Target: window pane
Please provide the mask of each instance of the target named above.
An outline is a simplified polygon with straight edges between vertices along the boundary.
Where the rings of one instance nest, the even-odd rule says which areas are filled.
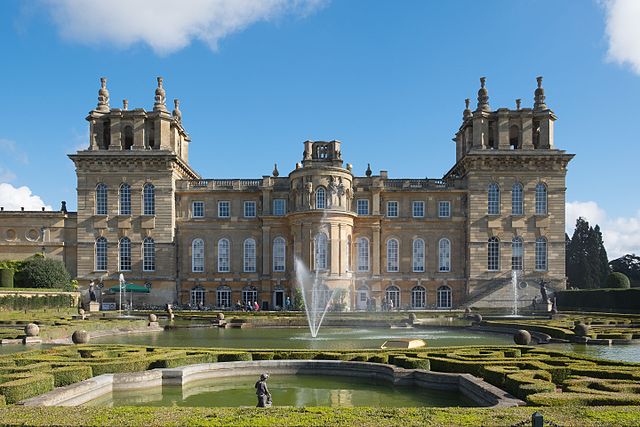
[[[201,239],[195,239],[192,243],[192,272],[204,272],[204,241]]]
[[[369,240],[363,237],[357,238],[357,253],[358,259],[357,266],[357,270],[361,272],[369,271]]]
[[[314,250],[315,256],[315,270],[327,270],[327,255],[328,257],[327,238],[324,233],[319,233],[315,238],[315,246]]]
[[[523,188],[521,184],[517,183],[512,186],[512,215],[523,215],[524,211],[523,202]]]
[[[450,202],[448,201],[440,201],[438,205],[438,214],[440,218],[445,218],[450,217]]]
[[[273,215],[280,216],[282,216],[286,214],[286,200],[284,199],[274,199],[273,202]]]
[[[450,272],[450,241],[447,239],[441,239],[439,242],[439,272]]]
[[[131,197],[130,186],[127,184],[122,184],[120,187],[120,198],[119,215],[131,215]]]
[[[512,241],[512,270],[516,270],[520,271],[523,270],[523,257],[524,259],[523,243],[521,238],[514,238]]]
[[[193,202],[192,211],[192,217],[195,218],[203,218],[204,216],[204,202],[202,201],[195,201]]]
[[[256,215],[256,202],[252,201],[248,201],[244,202],[244,216],[250,218],[255,217]]]
[[[143,215],[155,215],[155,187],[151,184],[147,183],[144,187],[143,192]]]
[[[230,202],[228,201],[219,201],[218,204],[218,216],[221,217],[229,217],[230,215]]]
[[[218,243],[218,272],[230,272],[230,244],[229,240],[225,239],[221,239]]]
[[[544,237],[536,239],[535,250],[535,269],[539,271],[547,271],[547,241]]]
[[[500,214],[500,191],[498,185],[493,183],[488,186],[488,214],[492,215],[496,215]]]
[[[390,239],[387,243],[387,272],[399,272],[399,245],[398,241],[394,239]]]
[[[316,192],[316,208],[318,209],[322,209],[326,208],[326,196],[324,188],[318,188]]]
[[[256,272],[256,243],[254,239],[247,239],[244,243],[244,272]]]
[[[387,216],[390,217],[397,217],[398,215],[398,202],[396,201],[391,201],[387,202]]]
[[[107,241],[105,237],[101,237],[96,240],[96,271],[107,271]]]
[[[273,246],[273,272],[285,272],[286,256],[286,243],[283,237],[279,237],[274,239]]]
[[[360,215],[368,215],[369,213],[369,200],[367,199],[358,199],[357,202],[357,214]]]
[[[491,237],[488,242],[488,252],[487,269],[490,271],[499,271],[499,240],[495,237]]]
[[[120,240],[119,251],[120,258],[119,261],[119,271],[131,271],[131,241],[127,238],[123,238]]]
[[[424,217],[424,201],[414,201],[412,204],[413,217]]]
[[[101,183],[96,186],[96,215],[107,215],[107,206],[108,202],[107,191],[107,186]]]
[[[145,238],[143,244],[143,271],[155,271],[155,243],[153,239],[149,238]]]
[[[535,200],[535,215],[547,215],[547,189],[545,185],[541,183],[536,185]]]

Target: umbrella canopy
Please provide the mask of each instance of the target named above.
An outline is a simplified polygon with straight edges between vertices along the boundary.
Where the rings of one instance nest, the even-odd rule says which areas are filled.
[[[125,283],[123,287],[123,291],[125,292],[140,293],[150,293],[150,289],[145,286],[131,283]],[[111,292],[117,293],[120,292],[120,285],[116,285],[109,288],[110,293]]]

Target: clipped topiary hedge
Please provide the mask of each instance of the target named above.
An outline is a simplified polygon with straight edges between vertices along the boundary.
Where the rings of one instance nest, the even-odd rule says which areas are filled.
[[[590,309],[606,311],[617,310],[640,311],[640,288],[630,288],[628,289],[597,289],[575,290],[557,291],[555,295],[557,299],[557,305],[560,310],[567,309]]]
[[[607,277],[605,283],[606,288],[616,288],[625,289],[630,288],[630,281],[628,277],[624,274],[619,272],[611,272]]]
[[[11,404],[16,403],[22,400],[42,394],[54,389],[54,378],[51,374],[39,373],[26,373],[24,374],[13,374],[7,375],[2,378],[5,382],[0,383],[0,393],[4,396],[6,403]]]

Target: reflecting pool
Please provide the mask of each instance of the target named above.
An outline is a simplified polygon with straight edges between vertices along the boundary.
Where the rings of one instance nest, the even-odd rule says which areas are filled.
[[[417,387],[399,387],[383,382],[350,377],[307,375],[272,375],[267,382],[272,396],[274,406],[337,406],[348,407],[359,406],[410,407],[422,406],[433,407],[462,406],[475,406],[473,402],[457,392],[424,389]],[[159,387],[142,390],[109,393],[84,405],[86,406],[177,406],[200,407],[224,407],[255,406],[257,402],[254,385],[258,376],[239,376],[195,382],[186,387],[172,386]]]

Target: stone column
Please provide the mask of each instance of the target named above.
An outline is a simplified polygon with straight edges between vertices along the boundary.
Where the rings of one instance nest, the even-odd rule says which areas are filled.
[[[523,108],[522,117],[522,149],[529,150],[534,149],[533,142],[533,129],[532,114],[530,109],[526,109],[526,112]]]
[[[270,262],[271,258],[271,251],[270,230],[270,226],[262,226],[262,275],[269,275],[271,272],[271,266]]]
[[[136,114],[134,121],[134,141],[133,150],[144,150],[145,146],[144,147],[145,135],[145,121],[143,113],[140,115]]]
[[[380,226],[381,225],[377,224],[372,227],[373,236],[372,249],[372,272],[374,276],[380,275],[380,239],[381,241],[380,232]]]
[[[330,236],[329,234],[330,241],[330,273],[333,275],[340,275],[340,253],[341,245],[339,224],[330,224]]]
[[[96,122],[95,118],[90,121],[90,144],[89,149],[92,150],[98,150],[97,135]]]

